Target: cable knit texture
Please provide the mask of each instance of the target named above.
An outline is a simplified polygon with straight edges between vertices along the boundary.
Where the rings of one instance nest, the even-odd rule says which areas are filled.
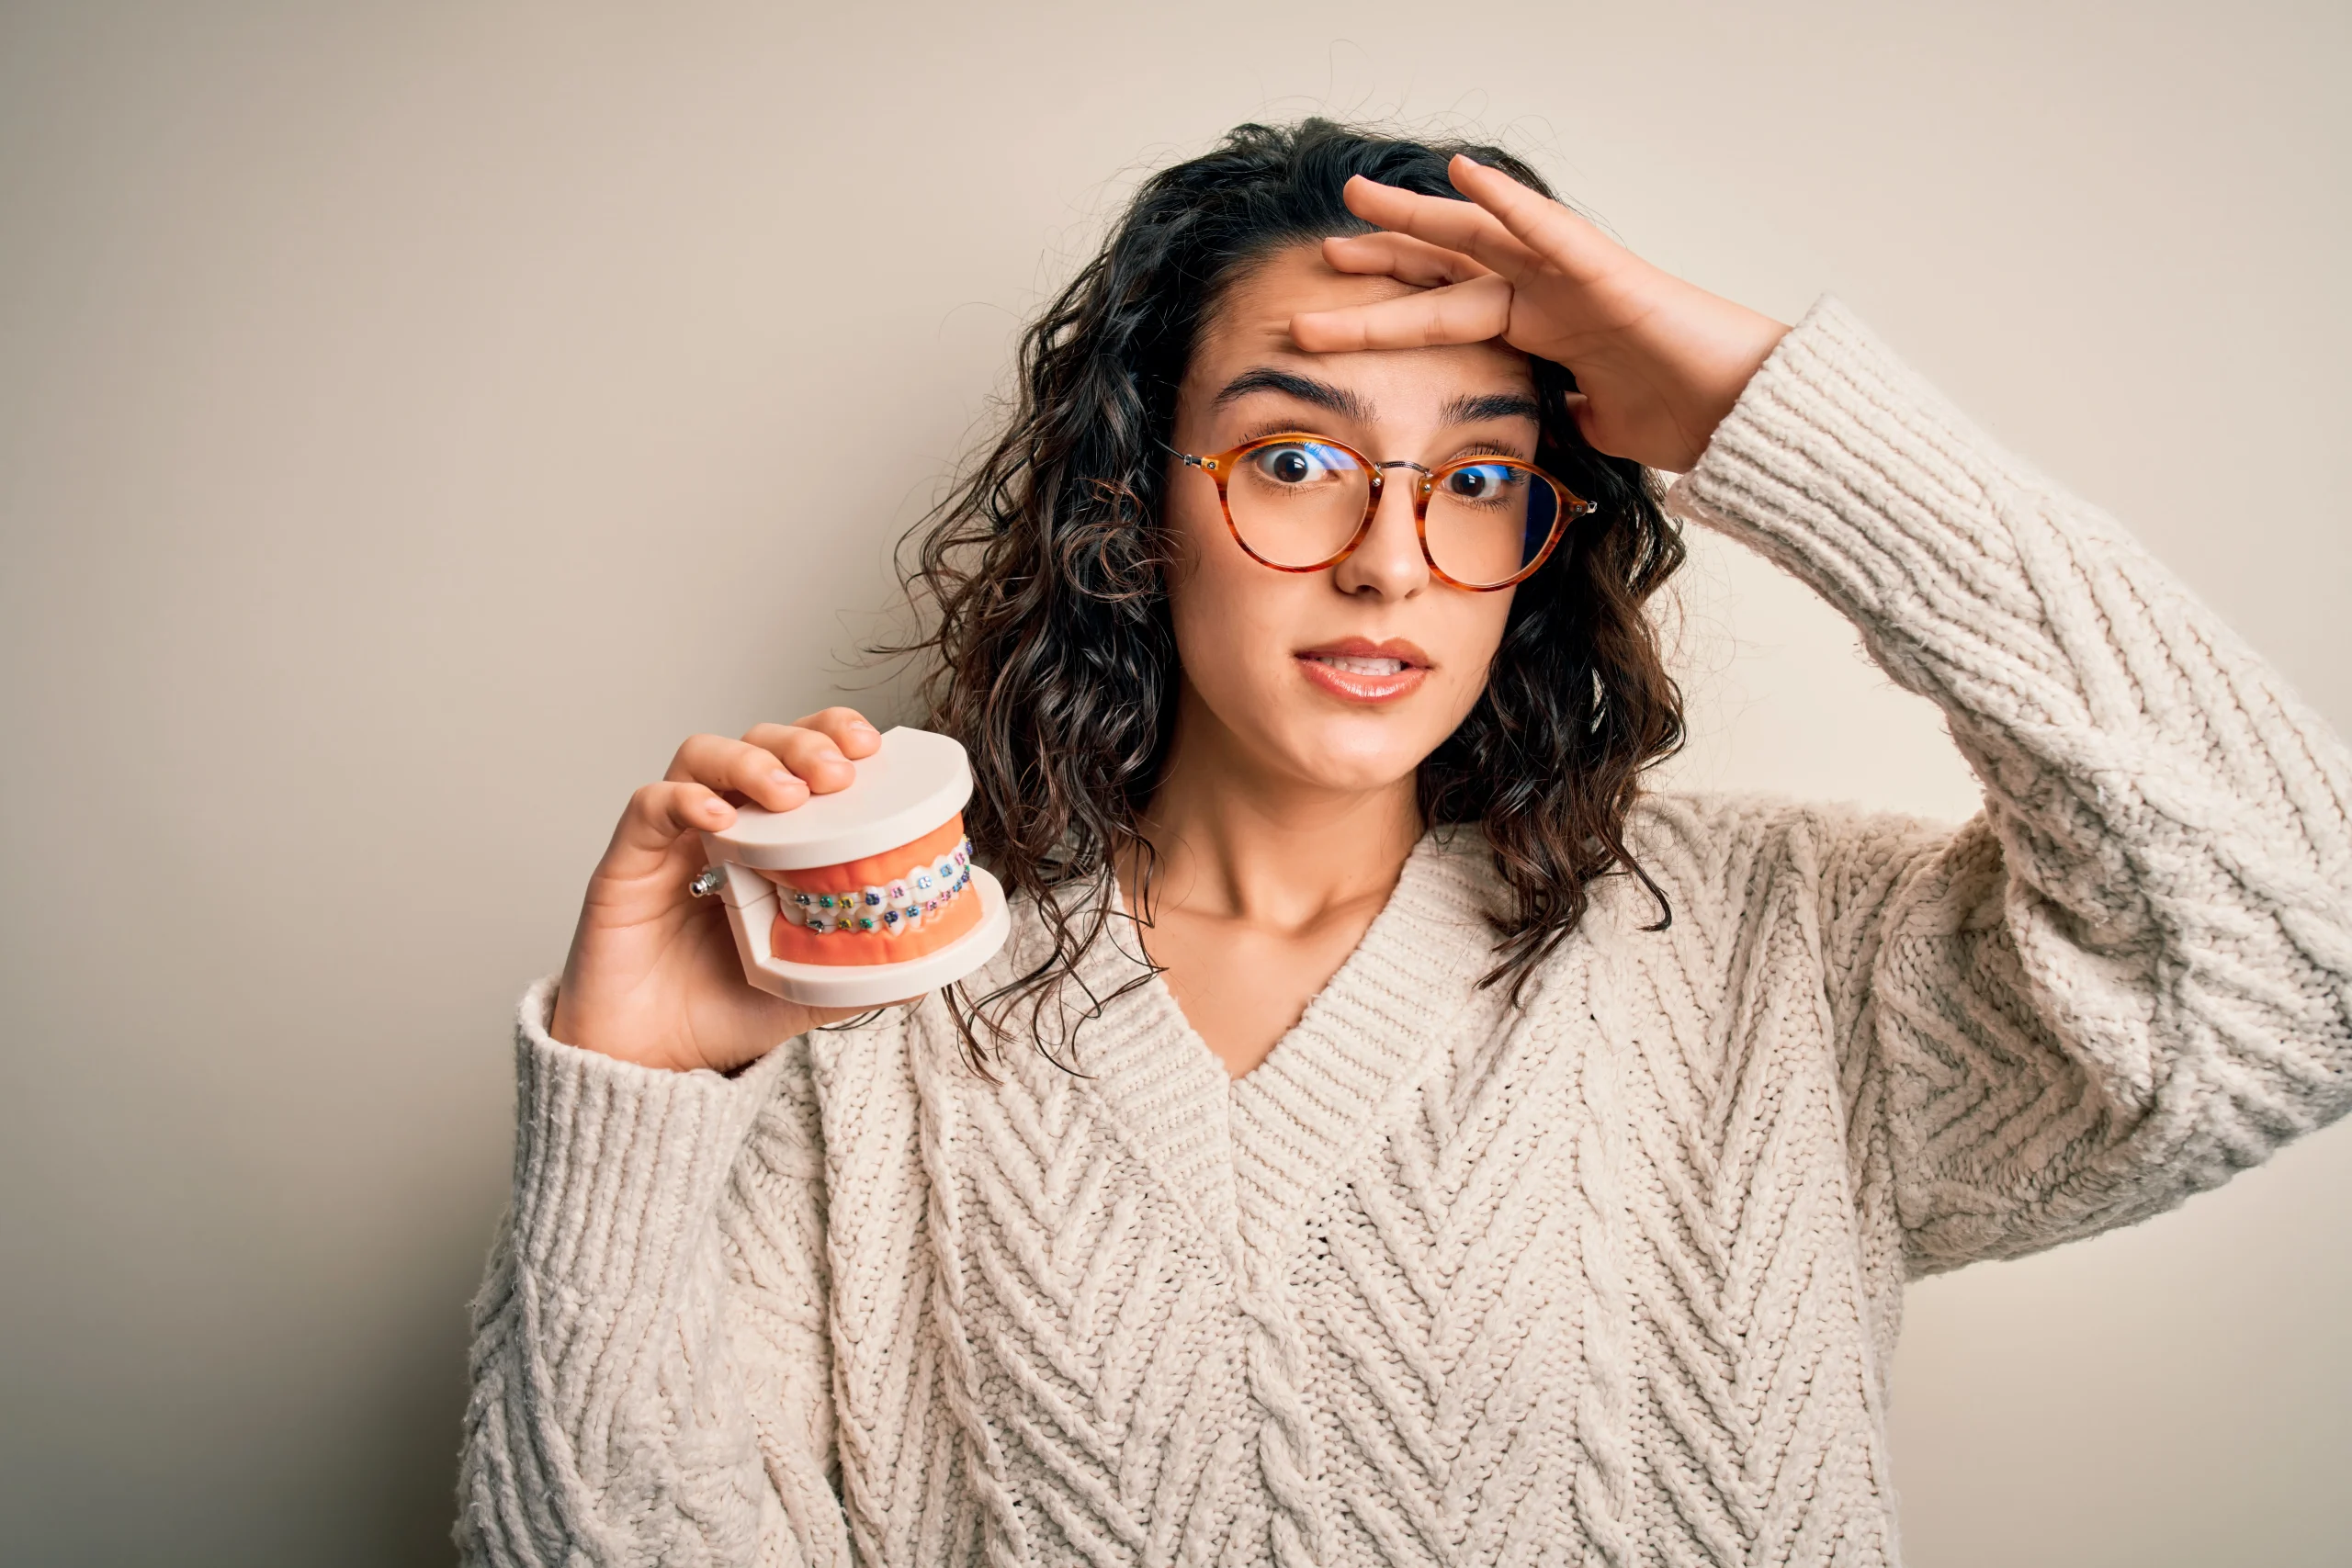
[[[1755,799],[1657,797],[1638,813],[1636,849],[1673,901],[1670,929],[1619,878],[1514,1010],[1481,988],[1496,882],[1475,830],[1424,840],[1361,945],[1261,1068],[1232,1083],[1156,980],[1115,1001],[1081,1036],[1083,1077],[1015,1050],[994,1085],[964,1069],[936,999],[859,1030],[793,1040],[739,1077],[652,1073],[550,1041],[544,986],[522,1006],[514,1205],[479,1303],[458,1537],[473,1563],[531,1564],[1873,1564],[1896,1558],[1883,1410],[1905,1279],[2085,1235],[2165,1210],[2342,1112],[2352,1097],[2352,763],[2268,671],[2112,525],[2006,457],[1829,301],[1821,304],[1766,364],[1673,502],[1797,573],[1853,620],[1891,677],[1937,702],[1984,787],[1984,812],[1962,828]],[[1087,961],[1097,995],[1133,971],[1107,948]],[[1035,951],[1024,922],[998,970]]]

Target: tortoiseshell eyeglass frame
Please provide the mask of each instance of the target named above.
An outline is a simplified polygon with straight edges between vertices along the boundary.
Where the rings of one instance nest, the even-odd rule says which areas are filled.
[[[1332,568],[1351,556],[1368,536],[1385,490],[1385,469],[1404,468],[1414,470],[1413,496],[1416,529],[1421,552],[1434,578],[1466,592],[1486,592],[1513,587],[1534,573],[1554,551],[1570,522],[1597,509],[1533,464],[1492,454],[1473,454],[1430,468],[1406,459],[1379,464],[1346,443],[1311,432],[1293,431],[1261,436],[1225,452],[1204,456],[1170,449],[1186,465],[1205,473],[1216,485],[1221,510],[1236,544],[1255,561],[1274,570],[1308,574]],[[1290,565],[1269,559],[1251,547],[1234,521],[1227,488],[1236,464],[1252,453],[1272,446],[1303,442],[1329,447],[1351,456],[1369,476],[1368,497],[1363,518],[1348,542],[1330,557],[1311,565]],[[1427,532],[1427,506],[1437,484],[1454,472],[1481,466],[1506,466],[1550,487],[1557,501],[1551,532],[1539,551],[1516,572],[1501,581],[1485,583],[1465,582],[1448,574],[1431,553]]]

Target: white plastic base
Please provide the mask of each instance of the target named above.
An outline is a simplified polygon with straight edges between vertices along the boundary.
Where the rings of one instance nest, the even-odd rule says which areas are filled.
[[[1010,918],[1001,887],[986,870],[972,866],[973,893],[981,899],[982,912],[978,925],[947,946],[905,962],[880,965],[818,965],[795,963],[773,957],[769,940],[778,908],[771,883],[768,894],[741,903],[727,899],[728,916],[750,985],[805,1006],[857,1008],[875,1007],[910,998],[941,988],[978,970],[1000,951],[1010,935]]]

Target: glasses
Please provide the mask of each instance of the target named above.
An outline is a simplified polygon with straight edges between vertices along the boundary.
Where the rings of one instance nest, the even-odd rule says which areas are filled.
[[[1412,469],[1416,525],[1422,552],[1434,576],[1456,588],[1486,592],[1513,586],[1533,573],[1552,553],[1569,521],[1596,510],[1536,467],[1514,458],[1487,455],[1467,456],[1431,468],[1408,460],[1376,463],[1350,446],[1322,435],[1294,432],[1266,435],[1215,456],[1175,455],[1216,481],[1229,530],[1245,552],[1262,565],[1286,572],[1311,572],[1335,566],[1359,547],[1371,530],[1390,469]]]

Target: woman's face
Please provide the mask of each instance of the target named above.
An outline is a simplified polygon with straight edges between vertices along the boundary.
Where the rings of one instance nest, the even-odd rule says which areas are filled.
[[[1343,562],[1317,572],[1278,572],[1250,558],[1228,531],[1212,477],[1171,457],[1165,515],[1176,555],[1170,603],[1184,686],[1185,745],[1209,744],[1225,766],[1242,765],[1283,782],[1344,794],[1377,789],[1405,778],[1455,729],[1481,694],[1514,592],[1465,592],[1432,576],[1418,542],[1408,470],[1392,469],[1369,535]],[[1183,453],[1216,455],[1262,434],[1303,431],[1340,440],[1380,464],[1407,459],[1430,468],[1471,452],[1498,452],[1532,461],[1539,430],[1529,360],[1500,344],[1310,355],[1291,343],[1287,325],[1294,314],[1381,300],[1412,291],[1396,280],[1336,273],[1309,244],[1275,253],[1232,287],[1201,335],[1180,392],[1172,443]]]

